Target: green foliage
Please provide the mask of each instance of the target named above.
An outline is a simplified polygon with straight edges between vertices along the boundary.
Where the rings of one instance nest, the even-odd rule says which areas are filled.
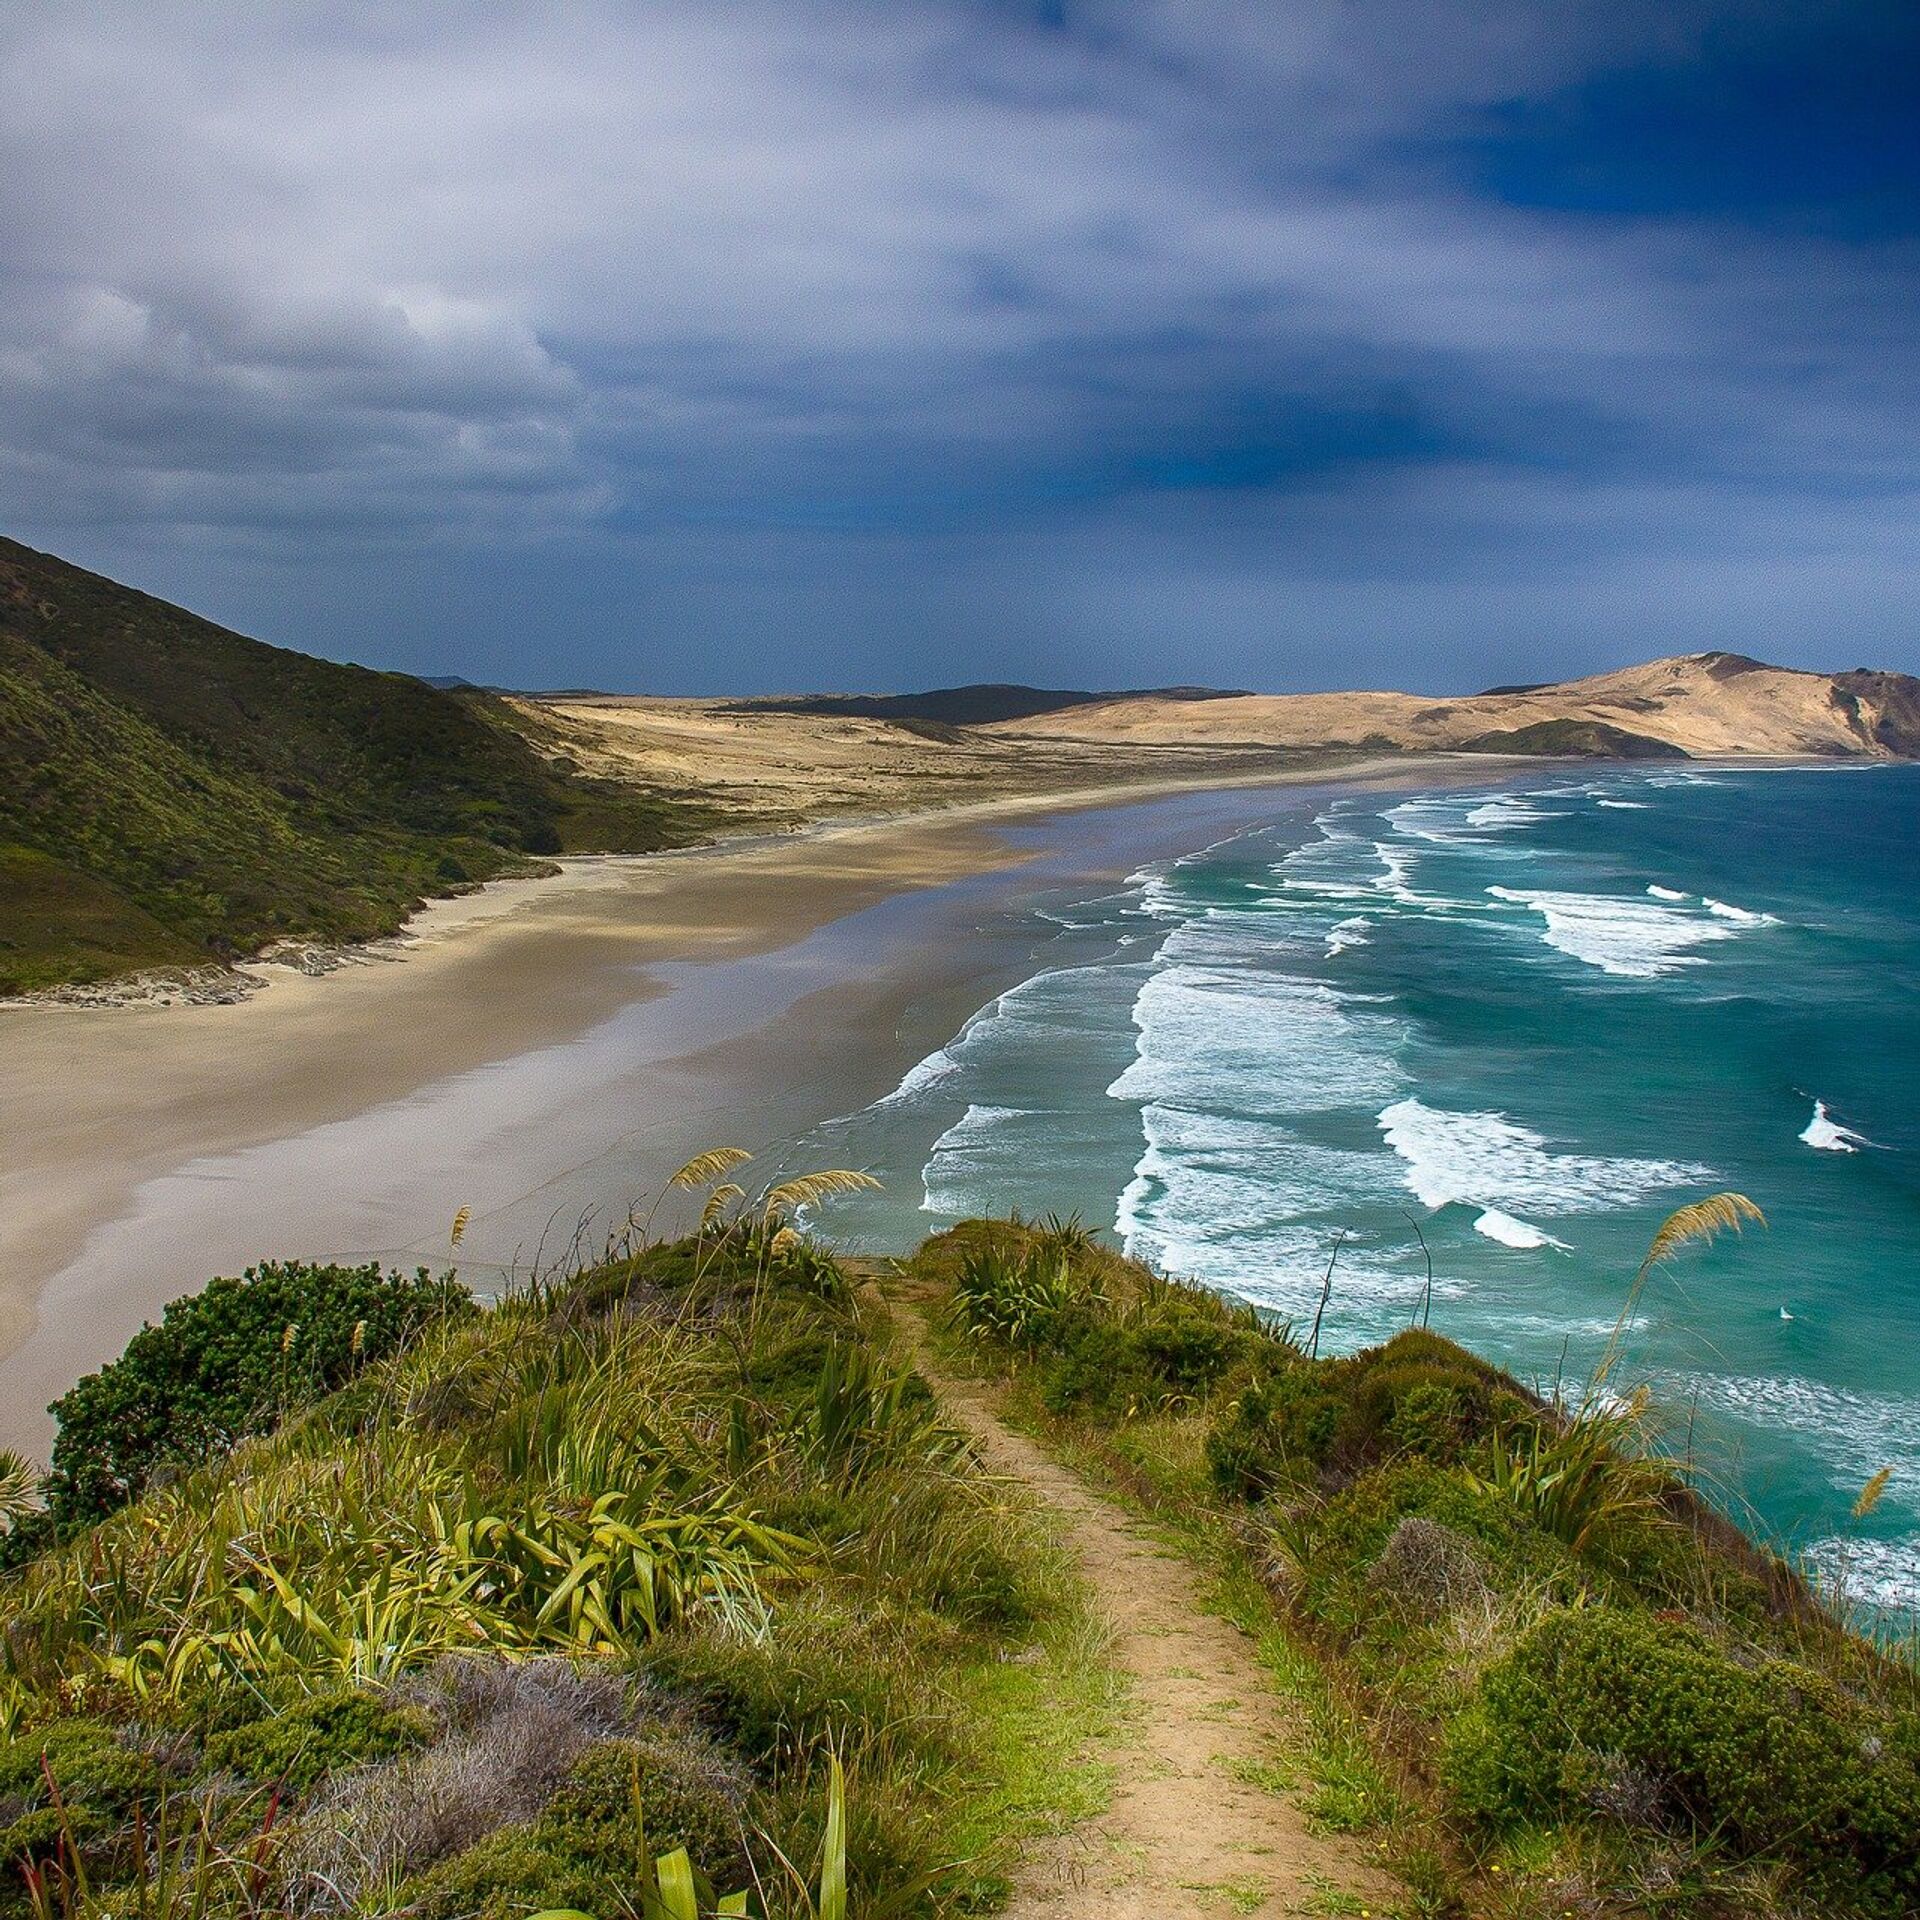
[[[162,1760],[123,1739],[115,1727],[90,1717],[61,1720],[19,1736],[0,1747],[0,1864],[7,1881],[6,1894],[17,1893],[19,1869],[53,1854],[70,1824],[84,1838],[104,1831],[131,1813],[137,1801],[158,1795],[168,1772]],[[71,1811],[63,1817],[54,1795]]]
[[[529,1824],[507,1827],[422,1875],[407,1890],[408,1908],[422,1920],[505,1920],[539,1910],[633,1911],[656,1882],[646,1870],[652,1850],[681,1850],[699,1864],[709,1885],[734,1885],[749,1874],[743,1823],[747,1790],[742,1776],[704,1753],[654,1736],[598,1742],[577,1761],[546,1808]]]
[[[988,1723],[1010,1700],[1044,1716],[1053,1680],[1014,1653],[1082,1638],[1075,1588],[1011,1496],[938,1419],[926,1385],[888,1353],[844,1277],[752,1233],[726,1232],[635,1254],[574,1281],[442,1317],[274,1430],[198,1469],[171,1463],[136,1499],[0,1585],[0,1724],[26,1728],[0,1781],[0,1830],[43,1870],[44,1920],[236,1920],[310,1908],[326,1885],[360,1908],[516,1920],[536,1906],[651,1915],[669,1888],[762,1886],[772,1915],[799,1917],[824,1897],[818,1863],[838,1860],[853,1911],[877,1915],[991,1874],[947,1864],[971,1854],[1015,1754]],[[133,1869],[140,1856],[168,1866],[171,1906],[152,1909]],[[1028,1790],[1035,1822],[1073,1785],[1065,1762]],[[37,1784],[43,1743],[69,1796],[64,1816]],[[836,1813],[830,1782],[841,1757],[859,1783]],[[632,1814],[636,1764],[646,1827]]]
[[[429,892],[527,867],[527,856],[577,849],[636,851],[696,839],[710,824],[701,810],[576,776],[544,759],[520,732],[506,703],[479,691],[444,692],[410,677],[327,662],[258,643],[10,541],[0,540],[0,992],[234,956],[286,935],[349,941],[390,930]]]
[[[1036,1227],[1014,1226],[995,1238],[962,1246],[951,1282],[948,1311],[951,1322],[979,1342],[1031,1356],[1046,1405],[1057,1414],[1090,1407],[1131,1413],[1202,1398],[1232,1369],[1279,1347],[1250,1311],[1237,1312],[1203,1289],[1155,1279],[1117,1299],[1103,1286],[1103,1269],[1110,1260],[1076,1221],[1052,1219]]]
[[[1310,1473],[1327,1455],[1341,1424],[1343,1405],[1313,1365],[1304,1361],[1279,1371],[1256,1375],[1214,1416],[1206,1435],[1206,1457],[1215,1488],[1232,1498],[1258,1501]]]
[[[396,1706],[362,1689],[342,1688],[303,1699],[287,1708],[227,1728],[208,1739],[205,1750],[208,1763],[256,1783],[281,1784],[297,1795],[305,1792],[323,1776],[351,1766],[390,1758],[423,1742],[431,1733],[431,1721],[420,1709]]]
[[[1004,1246],[990,1246],[966,1254],[953,1286],[949,1310],[955,1323],[975,1338],[1029,1351],[1049,1341],[1064,1314],[1088,1302],[1089,1288],[1075,1278],[1068,1256],[1054,1249],[1036,1244],[1020,1251]]]
[[[1447,1777],[1460,1808],[1491,1827],[1605,1809],[1604,1784],[1631,1768],[1647,1788],[1639,1817],[1669,1820],[1715,1837],[1736,1854],[1781,1860],[1802,1872],[1813,1891],[1842,1905],[1891,1915],[1912,1913],[1920,1899],[1920,1721],[1871,1709],[1802,1665],[1778,1659],[1740,1661],[1691,1626],[1599,1607],[1553,1612],[1483,1678],[1474,1711],[1462,1719],[1449,1742]]]
[[[268,1263],[168,1304],[159,1325],[144,1327],[119,1359],[77,1383],[52,1408],[58,1427],[47,1494],[57,1527],[68,1529],[97,1521],[143,1491],[162,1466],[189,1466],[216,1456],[244,1437],[268,1431],[292,1410],[327,1394],[434,1322],[472,1312],[470,1297],[449,1277],[433,1278],[422,1268],[410,1277],[378,1268]]]
[[[1580,1552],[1609,1532],[1637,1524],[1643,1529],[1662,1519],[1661,1495],[1672,1482],[1669,1472],[1638,1452],[1639,1407],[1631,1404],[1615,1408],[1590,1407],[1570,1416],[1528,1416],[1502,1426],[1492,1438],[1478,1483],[1484,1491],[1510,1504],[1544,1530]]]

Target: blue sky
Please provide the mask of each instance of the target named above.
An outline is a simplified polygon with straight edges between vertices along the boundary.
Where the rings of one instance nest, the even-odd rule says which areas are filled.
[[[124,7],[69,1],[0,16],[0,528],[272,639],[345,658],[507,682],[681,691],[910,686],[1003,677],[1060,685],[1477,686],[1716,646],[1806,665],[1920,665],[1920,10],[1911,5],[1272,0],[1272,4],[696,4]]]

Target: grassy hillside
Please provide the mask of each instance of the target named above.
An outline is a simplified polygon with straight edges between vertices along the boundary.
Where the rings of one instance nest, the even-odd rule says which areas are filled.
[[[17,1511],[0,1592],[0,1859],[0,1913],[22,1920],[246,1920],[341,1913],[506,1920],[553,1908],[663,1920],[712,1912],[674,1848],[764,1915],[831,1916],[842,1869],[856,1915],[977,1913],[996,1905],[1021,1842],[1100,1809],[1105,1788],[1083,1742],[1115,1722],[1110,1673],[1071,1570],[1022,1488],[988,1476],[893,1345],[888,1307],[780,1221],[819,1186],[802,1182],[753,1205],[717,1186],[699,1236],[635,1249],[484,1310],[430,1277],[280,1266],[207,1290],[62,1403],[53,1523],[18,1513],[26,1476],[0,1463],[0,1512]],[[883,1283],[899,1312],[925,1314],[944,1367],[999,1382],[1006,1410],[1208,1572],[1215,1606],[1248,1633],[1301,1733],[1241,1783],[1286,1795],[1405,1885],[1401,1915],[1509,1920],[1804,1920],[1920,1911],[1920,1676],[1911,1660],[1849,1632],[1786,1567],[1711,1512],[1645,1439],[1639,1401],[1560,1407],[1422,1327],[1349,1357],[1125,1261],[1070,1224],[976,1221],[938,1236]],[[1233,1889],[1222,1860],[1193,1859],[1191,1886]]]
[[[1413,1912],[1533,1920],[1657,1914],[1715,1920],[1920,1913],[1920,1665],[1849,1631],[1780,1560],[1753,1545],[1695,1496],[1678,1465],[1650,1445],[1651,1410],[1639,1397],[1557,1406],[1424,1327],[1355,1355],[1316,1359],[1312,1331],[1276,1329],[1200,1290],[1168,1283],[1067,1229],[975,1221],[930,1241],[907,1271],[948,1334],[948,1360],[1006,1382],[1011,1408],[1061,1454],[1140,1509],[1216,1576],[1220,1607],[1252,1634],[1314,1733],[1310,1807],[1325,1824],[1370,1840],[1412,1889]]]
[[[669,1920],[693,1908],[648,1903],[674,1876],[647,1859],[683,1847],[720,1893],[753,1889],[755,1913],[814,1914],[822,1864],[843,1868],[859,1915],[973,1911],[995,1900],[1016,1840],[1097,1804],[1100,1783],[1075,1756],[1108,1711],[1105,1672],[1074,1581],[1018,1491],[992,1481],[886,1346],[884,1314],[857,1299],[840,1272],[759,1210],[730,1229],[621,1257],[483,1312],[457,1300],[402,1339],[343,1340],[351,1288],[415,1314],[428,1291],[393,1277],[310,1269],[325,1310],[309,1314],[286,1267],[226,1285],[205,1315],[171,1313],[167,1368],[152,1343],[63,1409],[63,1428],[139,1433],[155,1482],[140,1499],[0,1580],[0,1914],[212,1920],[350,1912],[500,1920],[552,1907]],[[227,1352],[258,1288],[267,1314],[300,1313],[260,1347],[249,1394],[202,1396],[193,1363]],[[846,1778],[846,1832],[830,1836],[835,1774]],[[310,1403],[351,1357],[365,1362],[351,1384]]]
[[[234,957],[288,935],[350,941],[390,930],[426,895],[517,869],[536,856],[564,851],[638,851],[688,841],[707,828],[705,814],[662,797],[583,779],[541,758],[512,726],[505,706],[484,692],[439,690],[413,678],[327,662],[262,644],[8,540],[0,544],[0,992]]]

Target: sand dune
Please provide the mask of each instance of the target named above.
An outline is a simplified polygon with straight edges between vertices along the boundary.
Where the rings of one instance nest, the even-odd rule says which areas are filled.
[[[1392,691],[1240,696],[1204,701],[1125,699],[1007,722],[986,730],[1007,740],[1228,748],[1366,746],[1528,752],[1676,751],[1691,755],[1920,757],[1920,680],[1864,670],[1828,675],[1771,667],[1735,654],[1708,653],[1675,657],[1563,684],[1437,700]]]

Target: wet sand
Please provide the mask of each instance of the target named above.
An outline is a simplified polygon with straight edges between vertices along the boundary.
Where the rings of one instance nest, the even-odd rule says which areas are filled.
[[[313,978],[280,968],[256,997],[224,1007],[0,1010],[0,1444],[45,1454],[48,1400],[112,1354],[170,1298],[263,1257],[351,1257],[446,1264],[453,1212],[475,1209],[458,1261],[477,1286],[599,1244],[610,1222],[694,1151],[725,1142],[761,1149],[887,1090],[928,1032],[1017,975],[1019,960],[989,937],[996,904],[1017,888],[1129,869],[1288,803],[1269,786],[1330,787],[1325,769],[1224,792],[1059,794],[658,856],[568,862],[557,879],[501,883],[420,914],[400,956]],[[1434,784],[1458,764],[1401,760],[1342,768],[1337,783]]]

